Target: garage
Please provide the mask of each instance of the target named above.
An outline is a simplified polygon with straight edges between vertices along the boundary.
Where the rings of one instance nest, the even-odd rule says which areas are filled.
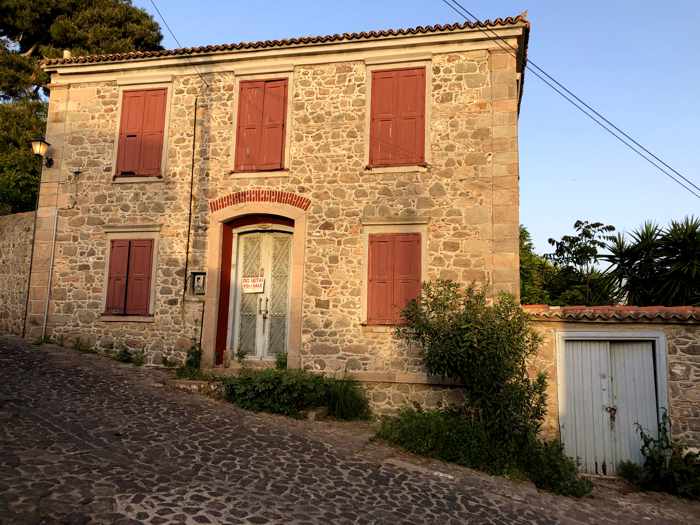
[[[666,346],[663,334],[605,333],[560,333],[557,358],[558,378],[559,431],[565,452],[579,463],[581,471],[591,474],[614,475],[620,461],[632,461],[642,464],[643,458],[640,450],[642,443],[638,428],[642,427],[647,434],[656,436],[660,419],[667,405],[666,384]]]

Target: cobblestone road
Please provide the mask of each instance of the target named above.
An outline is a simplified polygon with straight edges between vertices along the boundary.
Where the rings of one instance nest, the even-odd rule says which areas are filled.
[[[595,504],[526,491],[496,490],[493,479],[475,474],[453,478],[359,453],[336,441],[294,430],[305,425],[244,412],[230,405],[164,387],[165,373],[118,364],[105,358],[50,346],[32,347],[15,338],[0,338],[0,523],[388,523],[556,523],[680,522],[627,506],[602,512]]]

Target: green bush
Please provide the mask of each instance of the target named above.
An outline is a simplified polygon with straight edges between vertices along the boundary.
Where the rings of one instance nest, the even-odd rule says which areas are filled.
[[[437,410],[423,411],[405,407],[396,417],[383,418],[377,436],[414,453],[496,473],[501,473],[484,454],[488,449],[488,438],[482,429],[469,423],[459,412],[452,410],[441,411]]]
[[[562,444],[558,441],[543,442],[534,440],[522,456],[522,469],[530,480],[539,488],[559,494],[568,496],[581,497],[590,493],[592,488],[591,480],[579,478],[576,463],[564,453]]]
[[[192,346],[187,353],[184,365],[176,369],[176,377],[180,379],[201,379],[201,374],[200,368],[201,364],[201,349],[197,346]]]
[[[275,355],[275,367],[280,370],[287,369],[287,363],[288,355],[286,352],[282,352]]]
[[[250,369],[242,369],[239,376],[225,379],[225,395],[228,400],[245,409],[275,413],[299,418],[304,411],[325,406],[331,416],[340,419],[361,419],[369,417],[368,402],[360,385],[351,379],[334,379],[303,370],[275,369],[254,370]]]
[[[664,413],[658,428],[658,438],[646,433],[642,427],[638,427],[642,441],[641,451],[645,461],[641,467],[625,462],[618,465],[618,473],[623,477],[643,490],[666,492],[690,499],[700,499],[700,456],[693,452],[686,452],[683,444],[672,439],[670,429],[670,422],[668,415]]]
[[[425,283],[420,298],[409,303],[402,314],[408,323],[398,329],[397,335],[410,343],[417,344],[422,351],[425,364],[430,374],[458,380],[464,385],[466,417],[486,430],[492,440],[498,441],[506,453],[515,453],[540,431],[546,408],[546,376],[542,372],[533,379],[528,372],[528,362],[537,352],[541,339],[530,325],[529,317],[511,295],[500,294],[492,305],[488,305],[485,293],[472,286],[464,288],[453,282],[440,280],[433,283]]]
[[[302,411],[325,405],[326,389],[325,380],[322,376],[301,370],[279,370],[275,369],[255,370],[244,369],[239,376],[227,379],[225,385],[225,394],[227,399],[241,407],[249,410],[271,412],[295,417],[299,417]]]
[[[533,439],[515,455],[505,454],[500,444],[492,440],[487,429],[476,422],[471,422],[457,409],[424,411],[406,408],[395,417],[384,418],[377,435],[381,438],[411,452],[499,475],[508,474],[517,477],[527,476],[538,487],[559,494],[579,497],[588,494],[591,489],[591,482],[578,477],[575,463],[563,453],[561,445],[557,442],[541,442]]]
[[[590,484],[578,478],[575,463],[565,456],[559,444],[538,441],[546,410],[546,375],[541,372],[531,377],[529,366],[539,347],[541,339],[531,326],[529,317],[511,295],[501,294],[490,304],[484,292],[473,285],[465,288],[451,281],[440,280],[432,283],[425,283],[419,298],[410,302],[402,314],[407,323],[397,329],[397,336],[421,350],[426,369],[430,374],[460,381],[466,399],[462,407],[445,411],[426,411],[404,410],[398,418],[385,420],[380,431],[380,436],[409,450],[497,474],[526,475],[538,486],[557,493],[579,496],[590,492]]]
[[[368,418],[370,413],[368,401],[360,384],[356,381],[349,378],[336,379],[332,378],[326,378],[326,404],[330,415],[335,418],[345,420],[364,419]]]
[[[121,346],[114,356],[115,359],[121,362],[126,363],[132,363],[132,357],[131,353],[126,346]]]

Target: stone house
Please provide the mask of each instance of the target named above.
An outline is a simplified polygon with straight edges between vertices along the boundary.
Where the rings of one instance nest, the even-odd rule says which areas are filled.
[[[145,352],[147,362],[158,365],[166,358],[182,359],[187,350],[201,344],[204,366],[226,374],[238,366],[236,355],[244,353],[250,366],[272,366],[278,353],[287,352],[289,366],[333,374],[349,373],[364,384],[375,412],[388,412],[411,403],[434,406],[459,400],[460,388],[425,373],[419,353],[393,337],[401,308],[418,293],[422,281],[442,278],[486,286],[490,293],[519,291],[518,119],[529,30],[528,20],[520,16],[473,25],[464,24],[87,57],[66,57],[44,63],[51,77],[47,135],[53,164],[43,170],[37,213],[0,219],[0,274],[17,278],[0,290],[0,330],[19,331],[33,339],[44,336],[104,349],[124,346]],[[620,459],[640,459],[635,421],[653,427],[668,409],[676,436],[700,447],[700,308],[557,308],[527,305],[544,342],[534,365],[549,376],[547,435],[560,435],[568,454],[579,456],[588,472],[611,473]]]
[[[26,329],[29,337],[45,335],[104,348],[122,345],[144,350],[148,361],[159,365],[163,356],[179,356],[201,341],[205,367],[235,367],[234,353],[241,349],[250,361],[264,367],[285,351],[290,366],[329,372],[347,371],[381,389],[375,400],[385,399],[389,383],[420,395],[442,396],[432,391],[416,352],[397,343],[392,334],[402,306],[419,292],[421,281],[443,277],[518,294],[518,169],[517,122],[529,27],[527,20],[520,16],[477,25],[460,24],[160,51],[55,59],[44,64],[51,77],[47,133],[53,165],[43,169]]]

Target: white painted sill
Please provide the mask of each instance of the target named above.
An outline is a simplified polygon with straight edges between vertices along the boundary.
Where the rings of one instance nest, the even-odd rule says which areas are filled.
[[[145,183],[163,183],[165,178],[161,177],[151,176],[146,177],[132,176],[114,176],[112,182],[114,184],[122,184]]]
[[[99,321],[104,322],[142,323],[151,323],[155,322],[154,316],[140,316],[118,315],[102,315],[99,319]]]
[[[380,166],[376,167],[368,166],[363,170],[367,173],[379,174],[388,173],[425,173],[429,171],[429,167],[422,165],[404,165],[400,166]]]
[[[233,179],[237,179],[260,178],[272,178],[289,177],[290,175],[289,170],[283,169],[284,170],[264,171],[240,172],[241,171],[230,170],[229,173]]]
[[[387,333],[394,332],[398,325],[374,324],[369,324],[366,322],[361,323],[362,330],[366,332],[383,333]]]

